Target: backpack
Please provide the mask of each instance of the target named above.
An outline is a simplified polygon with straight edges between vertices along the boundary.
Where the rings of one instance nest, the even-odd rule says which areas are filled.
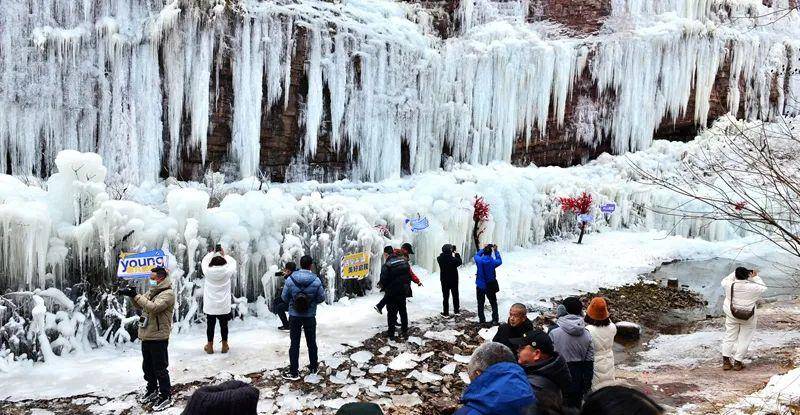
[[[291,275],[290,278],[294,284],[300,291],[292,297],[292,304],[295,311],[302,313],[308,312],[311,302],[311,298],[303,291],[307,288],[313,283],[313,280],[309,283],[302,287]]]

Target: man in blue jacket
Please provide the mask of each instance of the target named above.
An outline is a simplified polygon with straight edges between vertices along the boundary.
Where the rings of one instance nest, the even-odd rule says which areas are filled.
[[[513,353],[508,347],[499,343],[487,342],[480,346],[474,351],[467,368],[471,382],[464,392],[461,401],[463,406],[456,411],[454,415],[522,415],[526,414],[535,407],[537,400],[521,366],[516,363]]]
[[[488,244],[481,250],[476,253],[474,259],[477,268],[476,281],[477,304],[479,320],[482,325],[486,322],[484,311],[484,306],[486,298],[488,298],[492,309],[492,325],[499,325],[499,315],[496,294],[499,290],[499,286],[496,277],[496,268],[502,264],[502,260],[496,245]]]
[[[290,364],[290,371],[282,375],[285,380],[299,380],[299,353],[301,330],[305,335],[310,363],[309,368],[311,373],[318,373],[318,360],[316,338],[316,305],[325,301],[325,290],[319,277],[311,271],[313,261],[310,256],[306,255],[300,258],[301,269],[292,273],[286,280],[281,297],[283,301],[289,304],[289,318],[290,344],[289,352]]]

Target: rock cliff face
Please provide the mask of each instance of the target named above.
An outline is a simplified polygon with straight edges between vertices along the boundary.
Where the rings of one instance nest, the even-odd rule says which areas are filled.
[[[648,148],[653,138],[686,139],[728,111],[741,118],[763,119],[800,114],[800,18],[795,0],[753,1],[707,0],[478,0],[339,2],[316,0],[235,1],[209,0],[157,0],[147,4],[125,0],[112,5],[100,0],[88,0],[79,5],[59,0],[56,8],[11,7],[0,18],[0,172],[47,177],[57,153],[65,149],[97,152],[104,158],[111,180],[141,182],[169,176],[199,181],[208,170],[223,171],[230,180],[253,175],[274,181],[353,179],[371,181],[439,168],[453,162],[484,164],[498,160],[519,164],[574,166],[605,152],[620,153]]]

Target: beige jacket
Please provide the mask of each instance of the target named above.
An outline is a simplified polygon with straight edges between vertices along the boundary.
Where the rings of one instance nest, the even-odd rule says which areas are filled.
[[[168,340],[171,332],[172,322],[172,318],[175,302],[175,296],[168,277],[151,289],[145,294],[139,294],[133,298],[134,306],[143,310],[143,317],[147,318],[147,323],[145,327],[139,327],[138,332],[139,339],[143,341],[154,340]]]

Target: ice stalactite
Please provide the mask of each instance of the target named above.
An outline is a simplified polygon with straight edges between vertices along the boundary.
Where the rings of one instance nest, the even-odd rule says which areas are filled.
[[[263,70],[264,66],[263,45],[260,22],[249,18],[245,18],[237,25],[235,40],[236,50],[232,58],[233,84],[235,100],[233,113],[232,138],[232,152],[238,161],[241,174],[245,177],[255,174],[258,170],[260,155],[260,141]]]

